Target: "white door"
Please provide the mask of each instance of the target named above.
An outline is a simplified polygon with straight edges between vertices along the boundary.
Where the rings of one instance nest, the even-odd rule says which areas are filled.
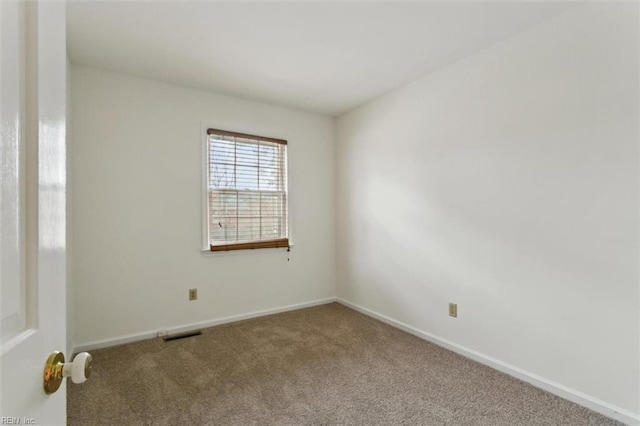
[[[1,176],[0,209],[1,350],[0,357],[0,424],[64,424],[66,420],[66,383],[53,395],[46,395],[43,389],[43,372],[46,359],[51,351],[66,351],[66,80],[65,11],[64,2],[53,1],[0,0],[1,41],[1,60],[0,75],[2,142],[0,153]]]

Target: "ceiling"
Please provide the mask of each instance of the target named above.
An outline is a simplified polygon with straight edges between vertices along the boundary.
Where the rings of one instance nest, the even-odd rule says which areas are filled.
[[[183,2],[118,2],[72,1],[67,5],[68,50],[71,62],[156,80],[335,116],[408,82],[489,46],[565,11],[571,4],[547,2],[394,3],[314,2],[283,3],[275,2],[245,3]]]

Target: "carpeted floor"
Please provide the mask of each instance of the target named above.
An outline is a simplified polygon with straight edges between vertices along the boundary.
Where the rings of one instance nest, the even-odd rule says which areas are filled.
[[[335,303],[206,329],[201,336],[166,343],[156,339],[93,351],[94,365],[91,379],[81,386],[68,382],[68,424],[74,425],[383,425],[619,425],[614,421],[482,365]]]

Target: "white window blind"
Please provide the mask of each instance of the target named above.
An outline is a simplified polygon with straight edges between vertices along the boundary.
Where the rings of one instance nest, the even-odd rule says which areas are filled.
[[[287,141],[283,140],[208,128],[208,225],[209,243],[211,251],[279,247],[288,247],[288,220],[286,163],[287,165]]]

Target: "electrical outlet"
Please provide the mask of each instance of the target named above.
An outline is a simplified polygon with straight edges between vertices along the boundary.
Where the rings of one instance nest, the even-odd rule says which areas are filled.
[[[453,303],[449,303],[449,316],[456,318],[457,318],[457,304]]]
[[[194,289],[189,289],[189,300],[192,301],[197,300],[198,296],[197,295],[197,288],[192,288]]]

